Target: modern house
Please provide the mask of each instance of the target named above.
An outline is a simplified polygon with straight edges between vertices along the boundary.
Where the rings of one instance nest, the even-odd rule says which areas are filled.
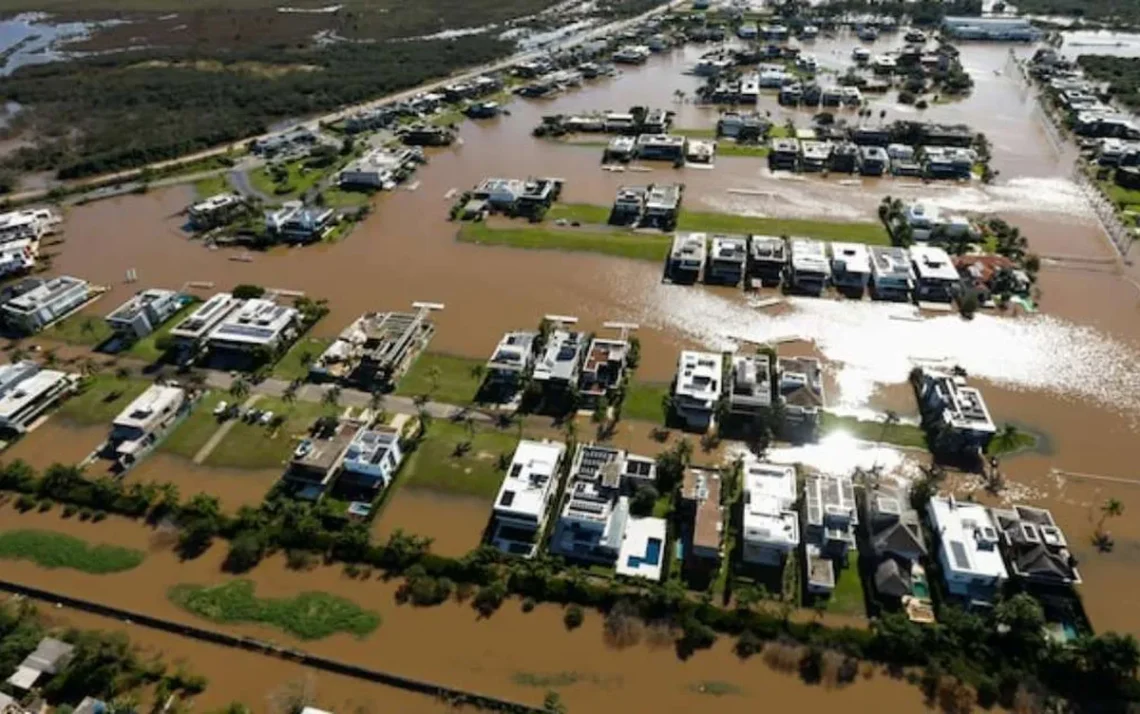
[[[587,346],[585,342],[586,334],[556,327],[550,331],[543,349],[536,356],[532,370],[532,379],[546,390],[567,390],[577,386],[584,353]]]
[[[640,45],[625,45],[614,52],[611,58],[614,63],[623,64],[641,64],[645,63],[652,53],[648,46]]]
[[[982,453],[997,431],[980,391],[967,385],[963,377],[931,370],[920,370],[917,376],[916,391],[924,423],[935,433],[935,445],[941,450]]]
[[[0,215],[0,244],[18,240],[29,240],[38,241],[46,234],[51,232],[61,219],[52,210],[45,208],[33,208],[7,212]]]
[[[39,253],[39,241],[32,239],[18,239],[0,244],[0,277],[28,273],[35,267]]]
[[[773,380],[771,359],[767,353],[742,354],[738,353],[732,356],[732,374],[728,394],[729,412],[734,415],[749,418],[756,418],[772,408]]]
[[[743,547],[742,558],[747,563],[774,566],[782,565],[786,557],[797,548],[800,542],[799,518],[796,511],[797,493],[796,470],[794,466],[769,464],[750,455],[745,459],[743,474]]]
[[[488,385],[505,390],[517,390],[525,377],[533,367],[535,357],[534,352],[534,344],[539,334],[533,331],[517,331],[504,334],[486,365],[486,381]]]
[[[642,223],[649,226],[654,226],[671,231],[676,224],[682,197],[682,186],[675,184],[654,184],[649,187],[645,201],[645,206]]]
[[[927,203],[918,202],[907,205],[904,209],[902,218],[910,228],[915,241],[928,241],[936,231],[948,238],[956,238],[969,235],[971,231],[971,225],[968,219],[960,216],[946,216],[937,205]]]
[[[427,309],[414,313],[389,312],[364,314],[343,330],[338,336],[309,367],[309,377],[314,381],[349,380],[371,390],[386,387],[403,375],[430,341],[435,328],[429,318]]]
[[[832,270],[832,282],[836,289],[852,297],[861,297],[868,286],[871,276],[871,266],[869,248],[863,244],[843,242],[833,242],[831,246],[832,256],[831,266]]]
[[[871,277],[870,284],[872,296],[876,299],[884,300],[909,301],[913,285],[913,274],[909,254],[904,248],[889,246],[872,246],[870,250],[871,266]]]
[[[330,487],[345,458],[349,448],[361,430],[359,422],[345,420],[338,420],[328,425],[320,421],[311,435],[301,440],[295,448],[282,478],[297,490],[296,495],[303,500],[318,500]]]
[[[206,338],[223,319],[241,305],[242,301],[234,297],[229,293],[217,293],[178,323],[169,333],[170,337],[181,347],[188,350],[204,345]]]
[[[414,166],[424,159],[420,149],[400,149],[392,151],[380,148],[371,151],[347,165],[340,173],[338,179],[339,185],[349,187],[365,187],[391,189],[408,175]]]
[[[738,286],[744,278],[746,271],[746,262],[748,254],[748,238],[744,235],[724,235],[718,234],[711,237],[711,249],[708,254],[707,265],[705,271],[705,282],[725,285]]]
[[[562,180],[551,178],[529,178],[525,180],[517,179],[489,178],[483,180],[472,192],[472,198],[486,201],[493,209],[508,213],[527,215],[536,213],[546,208],[557,199],[561,192]]]
[[[393,481],[403,459],[398,430],[386,427],[360,428],[354,435],[345,452],[342,463],[341,481],[375,491],[383,490]]]
[[[643,578],[652,581],[660,581],[662,577],[668,526],[667,522],[664,518],[631,516],[627,522],[615,569],[617,574],[627,577]]]
[[[636,155],[641,160],[684,161],[686,141],[685,136],[662,134],[641,134],[637,139]]]
[[[810,295],[818,296],[823,293],[831,276],[831,269],[826,253],[826,244],[817,240],[805,238],[791,238],[790,243],[787,280],[787,285],[798,292]]]
[[[308,207],[300,201],[288,201],[278,209],[266,213],[266,228],[270,234],[289,242],[307,242],[320,240],[332,230],[336,222],[336,213],[333,209]]]
[[[183,298],[178,292],[164,289],[148,289],[138,293],[118,307],[105,318],[106,323],[120,337],[131,341],[143,338],[154,332],[180,309],[183,303]]]
[[[449,128],[429,124],[417,123],[403,129],[400,133],[403,143],[410,146],[448,146],[455,140],[455,132]]]
[[[32,360],[0,365],[0,429],[22,433],[42,415],[74,390],[80,377],[55,370],[42,369]]]
[[[749,241],[748,275],[752,281],[759,281],[760,286],[777,286],[781,283],[785,271],[788,265],[787,244],[783,238],[774,236],[752,235]]]
[[[566,449],[564,444],[547,440],[542,441],[522,440],[518,445],[493,506],[492,544],[504,552],[529,558],[536,552],[539,537],[545,525],[556,492],[561,468]]]
[[[296,335],[300,314],[296,308],[279,305],[271,300],[257,298],[244,301],[235,309],[226,314],[207,337],[207,347],[213,351],[249,352],[257,349],[276,350],[291,342]]]
[[[909,250],[915,277],[914,299],[920,302],[952,302],[961,282],[958,272],[946,251],[939,247],[927,245],[914,245]]]
[[[595,444],[579,444],[571,468],[566,498],[550,544],[551,552],[573,559],[610,565],[617,561],[630,519],[628,495],[642,484],[652,484],[655,478],[655,463],[650,459],[630,455],[622,450]]]
[[[622,384],[630,348],[629,342],[625,339],[595,337],[590,344],[580,371],[579,382],[579,393],[589,404],[609,395]]]
[[[942,32],[954,39],[969,40],[1021,41],[1030,42],[1035,41],[1041,37],[1041,31],[1034,27],[1028,17],[991,17],[947,16],[942,19]]]
[[[885,149],[879,146],[868,145],[859,147],[859,170],[862,175],[881,176],[889,170],[890,164],[890,158]]]
[[[827,170],[834,146],[830,141],[806,140],[800,142],[800,149],[799,166],[802,171],[809,172],[821,172]]]
[[[152,385],[122,410],[114,420],[104,452],[123,467],[129,466],[153,448],[181,414],[187,403],[186,391],[178,387],[159,385]]]
[[[927,555],[927,549],[918,513],[909,505],[909,495],[902,487],[881,485],[866,490],[862,516],[867,529],[870,554],[874,559],[875,567],[873,582],[880,596],[897,600],[915,594],[917,576],[926,577],[920,566],[916,571],[919,560]],[[928,593],[918,592],[919,597],[927,597]]]
[[[1069,550],[1066,537],[1055,521],[1049,510],[1025,505],[1014,505],[1008,509],[992,509],[991,514],[1001,535],[1001,544],[1010,577],[1019,579],[1028,585],[1046,588],[1070,587],[1081,583],[1081,577],[1076,565],[1076,559]]]
[[[639,224],[645,211],[648,192],[648,187],[632,186],[622,186],[617,191],[610,215],[609,222],[616,225],[635,225]]]
[[[721,476],[716,470],[691,467],[685,470],[682,481],[680,504],[683,522],[687,523],[683,544],[685,564],[687,568],[703,572],[714,572],[720,563],[724,518],[721,503]]]
[[[723,356],[719,353],[690,351],[686,350],[681,352],[673,390],[673,410],[685,421],[687,428],[704,431],[709,428],[714,418],[718,402],[723,392]]]
[[[935,179],[971,179],[973,168],[977,161],[977,153],[970,149],[951,146],[933,146],[927,145],[922,147],[920,155],[924,177]]]
[[[90,285],[86,281],[70,276],[58,276],[39,283],[37,286],[5,302],[0,308],[4,320],[12,329],[27,334],[35,333],[77,309],[89,300],[91,293]]]
[[[221,193],[209,197],[191,205],[187,212],[192,226],[198,230],[208,230],[228,223],[238,216],[244,210],[246,205],[244,200],[240,195],[233,193]]]
[[[851,477],[819,474],[811,474],[806,479],[804,489],[803,537],[805,544],[806,566],[809,592],[828,593],[835,589],[836,571],[846,566],[848,551],[856,546],[854,530],[858,522],[858,512],[854,496],[854,487]]]
[[[34,651],[25,657],[16,670],[5,682],[17,690],[30,691],[43,676],[53,676],[61,672],[73,660],[75,647],[72,645],[51,637],[42,638]]]
[[[938,541],[938,556],[946,586],[950,594],[966,600],[968,604],[986,606],[991,605],[1009,576],[999,548],[1000,535],[986,507],[975,503],[963,503],[952,497],[935,496],[927,504],[927,514],[933,532]]]
[[[814,438],[819,426],[820,412],[824,404],[824,392],[821,367],[819,360],[808,357],[780,357],[778,363],[779,397],[783,406],[785,426],[788,430],[805,438]]]
[[[607,145],[603,153],[603,161],[617,161],[626,162],[632,159],[636,155],[637,147],[637,139],[633,136],[620,135],[612,138]]]
[[[677,233],[674,237],[670,254],[667,273],[672,282],[690,284],[699,280],[706,261],[707,249],[707,237],[705,233]]]

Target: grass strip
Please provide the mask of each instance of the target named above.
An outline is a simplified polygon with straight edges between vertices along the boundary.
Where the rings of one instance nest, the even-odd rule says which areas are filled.
[[[902,447],[923,449],[927,448],[925,432],[917,425],[902,423],[887,425],[880,421],[864,421],[853,417],[836,415],[829,412],[821,412],[820,433],[844,432],[857,439],[870,442],[889,444]]]
[[[450,404],[465,405],[472,403],[479,389],[481,377],[477,376],[478,368],[484,365],[484,360],[439,353],[428,352],[421,355],[402,378],[396,391],[397,395],[408,396],[429,395],[430,399]]]
[[[255,586],[252,581],[241,579],[210,587],[186,584],[176,585],[169,589],[168,598],[176,605],[195,615],[220,624],[243,623],[257,623],[273,626],[305,640],[320,639],[343,632],[363,637],[373,632],[382,623],[378,613],[363,609],[353,602],[343,598],[322,592],[304,592],[290,598],[260,598],[255,595]]]
[[[64,568],[92,574],[105,574],[121,572],[133,569],[142,563],[145,554],[141,551],[110,545],[91,545],[81,539],[57,532],[37,530],[17,530],[0,533],[0,559],[30,561],[42,567],[51,569]]]
[[[874,245],[889,245],[891,240],[881,222],[840,222],[810,219],[786,219],[755,217],[686,210],[682,209],[677,224],[677,230],[717,233],[732,233],[799,236],[829,241],[856,242]]]
[[[632,259],[660,262],[664,260],[671,248],[672,239],[669,235],[635,233],[631,231],[605,230],[562,229],[552,227],[496,228],[483,223],[465,223],[460,229],[457,237],[461,242],[528,249],[562,250],[576,252],[591,252]]]

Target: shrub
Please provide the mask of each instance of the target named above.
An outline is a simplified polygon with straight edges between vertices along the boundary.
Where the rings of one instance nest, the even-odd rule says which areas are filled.
[[[488,617],[494,613],[501,605],[506,596],[507,592],[505,584],[500,581],[496,581],[479,589],[473,600],[473,606],[483,617]]]
[[[100,522],[106,519],[107,515],[106,511],[100,510],[96,510],[92,515],[92,522]]]
[[[288,550],[286,553],[286,563],[288,568],[294,570],[306,570],[313,566],[315,558],[313,554],[307,551],[301,550]]]
[[[737,655],[742,659],[746,659],[761,651],[763,647],[763,643],[757,635],[752,630],[745,630],[739,637],[734,648]]]
[[[62,512],[62,516],[65,518],[69,518],[73,516],[77,513],[78,509],[74,504],[68,504],[63,507]]]
[[[244,300],[259,298],[265,294],[265,289],[260,286],[248,284],[240,284],[235,287],[231,293],[234,298]]]
[[[528,613],[534,610],[536,603],[534,597],[529,597],[524,598],[521,604],[521,608],[524,613]]]
[[[94,514],[93,510],[85,507],[80,509],[79,516],[80,521],[90,521]]]
[[[567,630],[572,630],[576,629],[582,625],[584,620],[584,611],[578,604],[572,604],[565,609],[563,618],[564,624]]]
[[[37,511],[41,513],[49,511],[52,507],[53,503],[48,499],[41,499],[37,504]]]
[[[26,512],[35,507],[36,501],[31,495],[23,494],[16,499],[15,506],[20,512]]]
[[[916,97],[914,93],[906,90],[904,90],[899,93],[898,99],[899,103],[904,104],[914,104],[916,100]]]

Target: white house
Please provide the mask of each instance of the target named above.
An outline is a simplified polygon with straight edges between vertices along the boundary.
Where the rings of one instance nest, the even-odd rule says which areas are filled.
[[[114,419],[108,443],[108,449],[119,463],[125,465],[130,464],[154,446],[165,431],[173,424],[186,401],[186,393],[181,388],[162,385],[152,385],[134,400]]]
[[[551,330],[541,354],[535,360],[532,373],[533,379],[540,384],[565,387],[577,384],[582,359],[586,345],[584,333],[560,329]]]
[[[617,574],[629,577],[636,577],[656,581],[661,580],[667,534],[667,523],[663,518],[631,516],[627,524],[615,568]]]
[[[279,305],[270,300],[258,298],[244,301],[237,309],[228,313],[208,335],[207,342],[211,350],[224,350],[245,351],[259,348],[274,349],[290,341],[293,337],[300,314],[295,308]]]
[[[269,232],[289,241],[308,241],[321,239],[335,226],[337,213],[332,209],[307,207],[300,201],[288,201],[279,209],[266,213],[266,225]]]
[[[791,238],[790,243],[790,269],[788,275],[790,286],[801,292],[818,296],[823,292],[831,276],[830,265],[826,255],[826,246],[823,242],[806,238]]]
[[[521,440],[493,505],[493,527],[491,542],[505,553],[531,557],[536,552],[538,537],[545,525],[557,489],[558,477],[566,449],[564,444],[547,440],[541,441]]]
[[[991,603],[1009,576],[999,548],[999,534],[986,507],[975,503],[962,503],[952,497],[932,497],[926,506],[932,528],[939,543],[938,555],[947,589],[952,594],[972,602]]]
[[[522,381],[524,374],[534,365],[534,343],[538,334],[533,331],[507,332],[500,340],[486,365],[486,379],[488,383],[510,387],[516,386]]]
[[[917,301],[950,302],[961,281],[960,275],[945,250],[935,246],[923,245],[914,245],[909,249],[916,282],[914,294]]]
[[[971,224],[965,217],[945,215],[936,204],[917,202],[906,206],[903,212],[903,219],[911,229],[914,240],[919,241],[927,241],[936,230],[948,237],[956,238],[968,235],[971,230]]]
[[[344,456],[341,479],[359,485],[377,489],[385,488],[390,484],[400,466],[403,456],[399,442],[399,435],[396,429],[384,427],[377,427],[372,429],[362,429],[356,433]]]
[[[12,241],[26,239],[38,241],[60,221],[59,217],[48,208],[35,208],[18,210],[0,214],[0,244]]]
[[[221,193],[209,197],[191,205],[188,209],[188,214],[192,225],[201,230],[208,229],[223,224],[237,214],[245,205],[244,200],[240,195],[233,193]]]
[[[732,369],[731,382],[728,386],[728,394],[730,413],[742,416],[753,417],[770,408],[772,404],[772,366],[769,354],[758,353],[754,354],[735,354],[732,358]]]
[[[38,257],[39,243],[37,239],[17,239],[0,244],[0,277],[29,272],[34,268]]]
[[[677,233],[674,238],[671,249],[668,268],[669,276],[675,282],[689,283],[698,281],[704,267],[707,254],[707,237],[705,233]]]
[[[861,295],[868,286],[871,275],[870,255],[867,246],[857,243],[833,242],[831,246],[832,250],[832,282],[837,289],[848,293]]]
[[[241,305],[242,301],[234,297],[229,293],[217,293],[179,322],[169,333],[174,340],[186,347],[196,346],[203,342],[208,335],[224,318]]]
[[[44,281],[34,288],[12,299],[0,306],[0,311],[9,325],[18,330],[28,333],[35,333],[84,304],[90,298],[90,286],[86,281],[70,276],[59,276]]]
[[[913,287],[913,274],[909,255],[904,248],[889,246],[873,246],[871,250],[871,285],[873,296],[877,299],[908,301]]]
[[[115,333],[130,340],[140,339],[152,333],[179,310],[182,304],[182,297],[178,292],[164,289],[147,289],[136,294],[109,314],[105,320]]]
[[[802,430],[811,436],[818,427],[821,410],[824,404],[824,391],[820,361],[809,357],[781,357],[778,361],[778,374],[780,398],[784,409],[786,425],[796,430]]]
[[[744,461],[743,486],[744,490],[743,509],[743,559],[747,562],[764,565],[781,565],[785,557],[797,547],[800,541],[799,521],[795,506],[797,498],[796,470],[794,466],[769,464],[749,455]]]
[[[419,154],[412,149],[404,148],[392,151],[381,148],[373,150],[346,166],[339,174],[339,184],[343,186],[363,186],[390,189],[400,180],[400,171],[419,160]]]
[[[73,390],[78,380],[78,376],[59,371],[42,369],[32,360],[0,365],[0,428],[21,433],[40,416]]]
[[[684,419],[689,428],[700,430],[708,429],[713,419],[717,404],[723,390],[723,356],[719,353],[691,351],[685,350],[680,354],[673,394],[673,406],[678,416]]]

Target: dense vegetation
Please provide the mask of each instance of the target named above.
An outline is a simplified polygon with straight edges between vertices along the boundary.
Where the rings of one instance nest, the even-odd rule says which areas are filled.
[[[1132,109],[1140,109],[1140,57],[1122,57],[1107,55],[1080,55],[1077,60],[1078,64],[1091,79],[1109,83],[1109,93],[1122,104]]]
[[[1019,12],[1037,15],[1052,15],[1074,17],[1086,20],[1107,23],[1113,25],[1134,25],[1140,22],[1140,1],[1136,0],[1019,0],[1015,4]]]
[[[51,531],[29,530],[17,530],[0,533],[0,559],[29,560],[44,568],[67,568],[93,574],[114,573],[132,569],[143,562],[144,553],[131,549],[100,544],[93,546],[78,538]]]
[[[170,158],[264,132],[274,121],[313,114],[413,86],[463,67],[483,63],[508,53],[511,45],[485,34],[444,41],[415,41],[392,44],[337,44],[321,49],[248,49],[226,54],[225,63],[256,61],[272,66],[309,66],[310,70],[257,74],[235,71],[202,71],[189,64],[170,64],[197,59],[193,51],[165,52],[152,51],[111,53],[78,61],[24,67],[0,82],[0,96],[29,107],[26,118],[39,138],[35,145],[20,150],[7,160],[7,168],[22,171],[55,170],[60,178],[67,179],[120,170]]]
[[[178,547],[185,557],[195,557],[220,536],[230,539],[229,568],[250,568],[270,550],[286,550],[291,567],[307,567],[321,557],[344,562],[349,576],[376,569],[406,578],[400,597],[423,606],[463,596],[485,617],[499,608],[508,595],[596,608],[607,612],[607,629],[626,630],[625,620],[642,619],[672,624],[677,633],[676,646],[682,656],[712,645],[719,633],[737,634],[739,655],[774,652],[810,681],[819,681],[822,663],[837,658],[847,672],[862,658],[897,666],[925,668],[921,682],[932,699],[955,705],[948,711],[968,711],[972,703],[1013,705],[1026,698],[1060,696],[1081,703],[1087,711],[1123,712],[1140,699],[1140,685],[1135,678],[1140,662],[1140,649],[1132,636],[1083,634],[1067,647],[1045,638],[1042,605],[1026,594],[1009,594],[990,614],[967,613],[947,603],[938,608],[938,624],[920,627],[898,612],[880,615],[870,630],[793,622],[791,603],[786,601],[777,609],[740,596],[731,610],[690,596],[677,579],[661,584],[612,580],[603,585],[543,554],[530,561],[511,559],[485,545],[459,559],[431,554],[429,540],[396,532],[385,543],[373,543],[366,524],[331,518],[317,506],[272,496],[259,508],[244,507],[232,516],[222,512],[216,498],[201,493],[183,503],[172,486],[123,485],[116,481],[95,486],[70,467],[55,466],[40,477],[18,460],[0,469],[0,489],[41,494],[63,502],[88,501],[99,491],[104,503],[125,507],[131,515],[172,520],[182,528]],[[684,467],[669,451],[658,461],[664,489]],[[577,626],[580,613],[567,611],[567,626]],[[203,606],[224,620],[226,610]]]
[[[983,4],[981,0],[952,0],[945,2],[938,0],[919,0],[915,2],[905,2],[901,0],[887,0],[880,2],[873,0],[839,0],[812,7],[812,13],[827,17],[847,15],[868,15],[889,16],[898,19],[908,17],[918,25],[937,24],[944,16],[967,15],[981,15]]]

